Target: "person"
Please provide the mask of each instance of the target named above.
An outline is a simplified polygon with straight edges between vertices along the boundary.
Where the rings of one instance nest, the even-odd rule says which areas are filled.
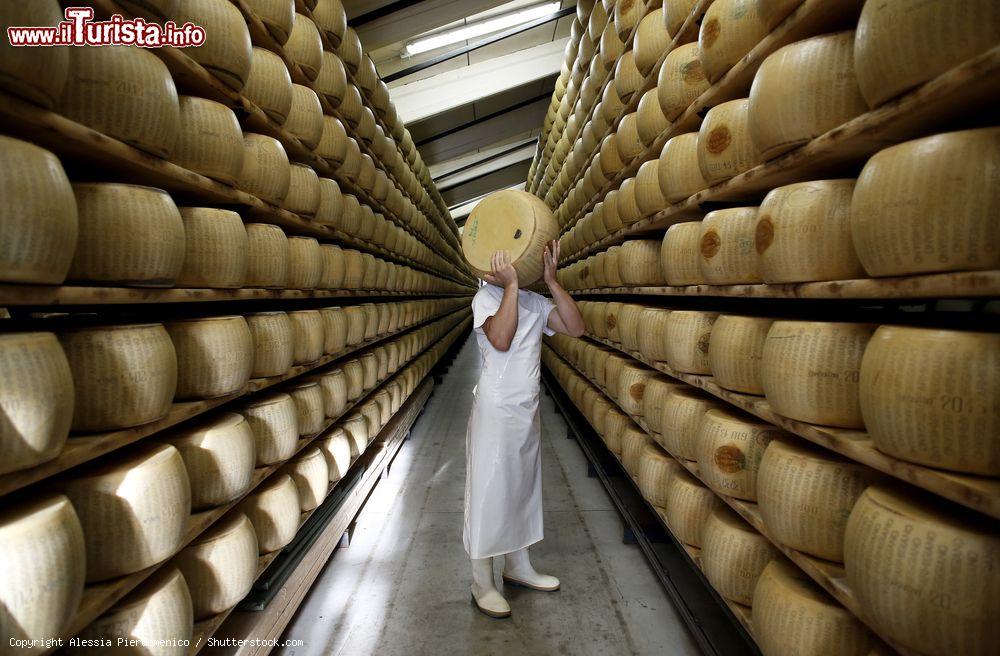
[[[553,299],[519,288],[518,276],[506,251],[492,253],[490,274],[483,276],[487,284],[479,289],[473,300],[473,324],[483,361],[467,432],[467,463],[463,541],[473,567],[472,600],[480,611],[494,618],[510,617],[510,605],[496,587],[492,558],[505,554],[503,582],[541,591],[559,590],[558,578],[538,573],[531,565],[527,547],[543,539],[539,404],[541,335],[559,333],[578,337],[584,333],[584,323],[577,305],[555,278],[560,249],[555,240],[543,250],[543,277]]]

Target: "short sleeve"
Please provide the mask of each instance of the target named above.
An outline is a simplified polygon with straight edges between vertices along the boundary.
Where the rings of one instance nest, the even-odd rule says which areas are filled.
[[[553,302],[548,298],[539,294],[535,294],[535,301],[536,311],[543,317],[543,333],[548,336],[554,335],[555,331],[548,326],[548,319],[551,313],[556,308]]]
[[[489,286],[483,286],[477,292],[474,297],[472,302],[473,318],[473,328],[482,333],[482,327],[486,320],[492,316],[498,311],[500,304],[500,300],[492,291]]]

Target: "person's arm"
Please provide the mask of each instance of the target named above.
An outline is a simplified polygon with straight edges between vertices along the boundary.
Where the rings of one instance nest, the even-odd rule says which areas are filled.
[[[545,249],[543,254],[544,278],[556,307],[549,315],[547,325],[551,330],[574,337],[581,337],[585,331],[585,325],[577,304],[558,282],[556,274],[560,251],[560,243],[555,239]]]
[[[491,258],[491,267],[492,273],[484,276],[485,281],[503,288],[504,292],[500,306],[495,314],[485,320],[482,328],[491,344],[499,351],[505,351],[509,350],[516,332],[518,323],[518,285],[517,274],[506,251],[496,251]]]

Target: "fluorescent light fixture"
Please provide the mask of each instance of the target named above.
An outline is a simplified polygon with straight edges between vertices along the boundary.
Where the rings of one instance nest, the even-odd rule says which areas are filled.
[[[461,27],[413,40],[405,45],[405,56],[412,56],[445,46],[513,27],[553,14],[559,10],[561,2],[555,1],[529,7],[507,14],[473,22]]]

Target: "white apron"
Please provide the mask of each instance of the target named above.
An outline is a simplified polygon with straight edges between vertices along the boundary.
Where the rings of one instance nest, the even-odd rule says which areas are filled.
[[[495,285],[487,285],[478,291],[473,301],[474,327],[483,363],[480,379],[473,392],[474,400],[467,433],[467,463],[463,537],[466,550],[473,559],[491,557],[519,550],[541,540],[543,536],[543,521],[541,481],[539,401],[541,334],[554,334],[546,325],[553,304],[548,299],[530,291],[520,290],[518,301],[518,326],[509,351],[500,352],[491,345],[481,325],[498,310],[504,291]]]

